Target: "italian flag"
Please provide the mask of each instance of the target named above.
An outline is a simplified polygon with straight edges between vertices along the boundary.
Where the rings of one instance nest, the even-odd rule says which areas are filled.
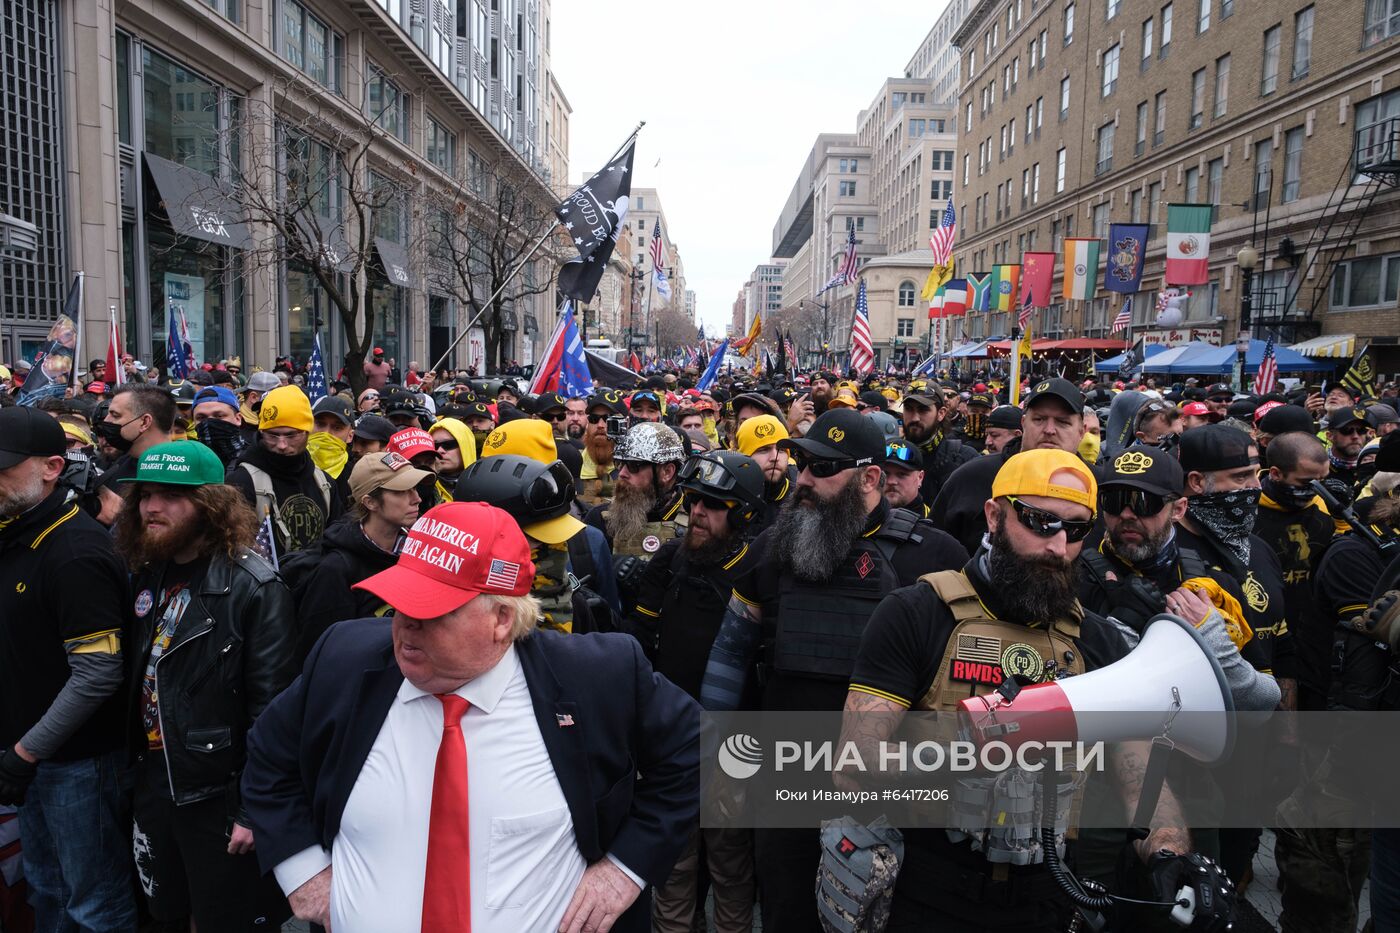
[[[1186,285],[1207,284],[1209,276],[1210,228],[1213,209],[1211,205],[1181,204],[1169,204],[1168,209],[1168,223],[1165,280],[1165,284]]]
[[[1069,238],[1065,242],[1063,285],[1063,298],[1068,299],[1093,300],[1097,287],[1097,276],[1100,252],[1100,243],[1099,239]]]

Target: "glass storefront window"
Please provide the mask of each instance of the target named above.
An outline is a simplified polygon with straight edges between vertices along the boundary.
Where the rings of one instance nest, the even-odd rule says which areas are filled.
[[[324,290],[308,265],[288,262],[287,279],[289,341],[289,353],[300,362],[308,361],[312,352],[316,321],[319,316],[323,337],[323,352],[327,353],[326,364],[328,373],[339,369],[330,358],[329,342],[327,338],[331,316],[334,312]]]
[[[403,326],[404,290],[381,279],[374,279],[371,283],[370,299],[375,318],[374,345],[384,349],[386,358],[394,361],[395,365],[401,368],[407,364],[401,353],[405,336]]]
[[[124,345],[121,349],[125,351],[134,344],[137,331],[136,304],[135,260],[136,226],[132,223],[123,223],[122,229],[123,297],[124,301],[123,314],[124,320],[121,326],[121,334]]]
[[[115,60],[116,60],[117,110],[119,142],[130,145],[132,141],[130,103],[130,39],[125,34],[119,33],[116,36]]]
[[[200,363],[225,357],[224,308],[224,286],[228,250],[222,247],[187,238],[177,239],[169,225],[152,216],[147,217],[147,247],[150,269],[151,360],[158,366],[165,364],[170,307],[183,311],[196,361]]]
[[[423,364],[431,367],[447,351],[456,333],[452,302],[444,296],[430,295],[428,300],[429,318],[429,360]],[[443,365],[451,369],[455,369],[456,353],[455,348]]]
[[[219,90],[217,86],[148,47],[143,47],[145,150],[215,177],[219,176],[220,164],[219,119]]]

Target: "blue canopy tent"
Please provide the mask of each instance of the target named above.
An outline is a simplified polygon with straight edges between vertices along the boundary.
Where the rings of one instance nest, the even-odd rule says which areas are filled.
[[[1232,372],[1237,359],[1237,349],[1233,346],[1219,347],[1206,345],[1207,349],[1175,359],[1164,372],[1176,375],[1200,374],[1225,375]],[[1278,371],[1285,373],[1310,372],[1332,372],[1337,366],[1337,360],[1314,360],[1299,353],[1286,346],[1274,345]],[[1256,373],[1262,360],[1266,341],[1255,339],[1250,342],[1246,356],[1245,373]]]
[[[1119,372],[1121,364],[1131,351],[1125,351],[1095,363],[1094,370],[1100,373],[1114,373]],[[1168,349],[1162,344],[1146,344],[1144,352],[1147,358],[1151,358]]]
[[[1198,372],[1196,369],[1180,370],[1173,368],[1177,363],[1210,351],[1222,349],[1214,345],[1199,340],[1186,344],[1170,348],[1147,361],[1141,371],[1146,374],[1166,374],[1178,372]]]

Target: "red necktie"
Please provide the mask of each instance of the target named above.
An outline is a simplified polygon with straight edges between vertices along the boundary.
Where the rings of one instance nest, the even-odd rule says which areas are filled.
[[[443,732],[435,764],[423,899],[421,931],[425,933],[469,933],[471,927],[469,837],[469,807],[467,757],[460,721],[469,707],[468,701],[454,694],[438,694],[443,707]]]

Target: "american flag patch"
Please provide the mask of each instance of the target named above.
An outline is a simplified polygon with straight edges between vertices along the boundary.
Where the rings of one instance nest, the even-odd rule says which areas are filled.
[[[955,659],[992,664],[999,664],[1001,660],[1002,648],[1000,639],[995,637],[987,637],[964,634],[960,634],[957,638],[955,653]]]
[[[511,590],[516,587],[520,568],[519,564],[498,559],[492,559],[485,583],[488,588]]]

